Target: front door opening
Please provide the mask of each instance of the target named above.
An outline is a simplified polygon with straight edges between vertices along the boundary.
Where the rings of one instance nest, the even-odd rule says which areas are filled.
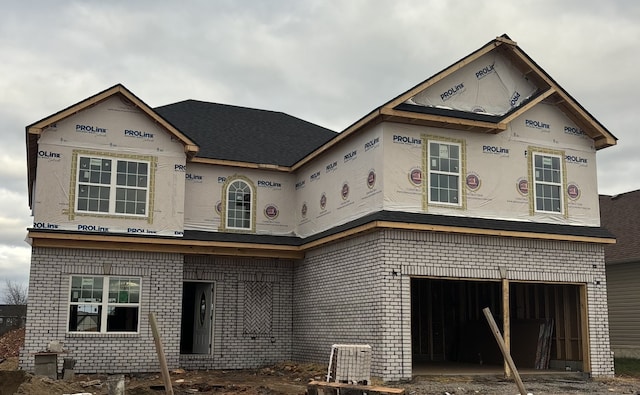
[[[212,345],[213,307],[214,284],[206,282],[184,282],[183,287],[180,351],[181,354],[210,354]]]

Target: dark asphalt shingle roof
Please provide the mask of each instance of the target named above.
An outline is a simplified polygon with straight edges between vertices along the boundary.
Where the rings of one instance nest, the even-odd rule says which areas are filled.
[[[336,132],[284,113],[192,100],[187,100],[159,107],[154,109],[157,113],[199,145],[200,150],[196,156],[203,158],[285,166],[291,166],[328,141],[337,136]]]
[[[381,221],[469,228],[557,235],[603,238],[615,238],[612,234],[602,227],[593,227],[503,220],[414,213],[391,211],[379,211],[354,220],[345,224],[337,226],[320,233],[304,238],[285,236],[228,233],[185,230],[184,239],[197,240],[256,243],[297,246],[361,226],[374,221]]]
[[[602,227],[596,227],[541,223],[452,216],[391,211],[378,211],[341,225],[336,226],[320,233],[303,238],[296,236],[281,236],[261,234],[216,232],[195,230],[184,230],[183,240],[257,244],[289,246],[298,246],[359,227],[375,221],[396,222],[408,224],[418,224],[492,230],[514,232],[535,233],[539,234],[587,237],[613,239],[614,235]],[[131,234],[122,234],[117,237],[146,238],[153,239],[164,238],[168,240],[175,240],[175,237]],[[93,234],[93,232],[71,231],[66,231],[63,233],[74,234]],[[44,233],[61,233],[56,230],[37,230]]]
[[[640,190],[638,190],[612,196],[606,195],[599,195],[601,226],[607,229],[615,236],[617,240],[616,244],[605,246],[605,259],[606,263],[636,260],[640,261]]]

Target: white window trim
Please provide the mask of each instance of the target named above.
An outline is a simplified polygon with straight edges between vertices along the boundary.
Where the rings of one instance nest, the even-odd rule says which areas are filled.
[[[463,159],[462,157],[463,153],[462,144],[450,141],[432,139],[426,141],[427,147],[427,158],[426,169],[428,177],[426,186],[428,197],[428,203],[431,205],[438,205],[454,207],[458,208],[463,206],[462,185],[462,177]],[[459,163],[457,173],[437,170],[432,170],[430,165],[431,161],[431,155],[430,144],[435,143],[443,145],[454,146],[458,146],[459,157],[458,159]],[[458,177],[457,189],[458,195],[458,202],[456,203],[436,201],[432,200],[431,193],[431,180],[432,174],[457,175]]]
[[[76,188],[74,203],[74,212],[81,214],[110,215],[145,218],[149,217],[150,208],[149,204],[150,194],[151,166],[150,161],[131,158],[122,158],[93,154],[86,154],[82,153],[77,156],[75,188]],[[83,210],[79,210],[78,205],[80,184],[110,187],[109,202],[109,212]],[[112,165],[111,174],[111,184],[105,184],[85,183],[80,181],[80,162],[82,158],[97,159],[104,159],[111,160]],[[147,184],[145,188],[117,185],[117,165],[118,161],[134,162],[147,164]],[[116,191],[119,186],[121,188],[143,190],[146,192],[145,207],[145,214],[120,213],[116,212]]]
[[[254,202],[254,196],[255,192],[252,187],[251,184],[244,180],[238,178],[231,180],[224,190],[225,206],[225,228],[229,230],[246,231],[252,231],[254,228],[254,209],[255,211]],[[250,194],[249,206],[250,204],[249,215],[249,227],[243,227],[229,226],[229,213],[230,211],[229,190],[234,183],[239,182],[245,185],[249,190]]]
[[[83,335],[98,334],[105,335],[110,334],[125,335],[140,334],[141,312],[141,307],[143,283],[142,278],[137,276],[131,276],[123,275],[111,276],[87,274],[74,274],[69,276],[69,285],[67,293],[67,310],[66,333],[75,335],[79,334]],[[69,325],[71,317],[71,305],[91,305],[102,306],[102,310],[100,319],[101,325],[100,330],[95,332],[87,331],[73,331],[69,330]],[[71,302],[72,282],[73,277],[99,277],[103,279],[102,302],[97,303],[87,302]],[[134,278],[140,281],[140,286],[139,301],[136,303],[108,303],[109,285],[110,279],[116,279],[127,278]],[[135,331],[107,331],[108,307],[113,306],[138,307],[138,312],[137,327]]]
[[[531,161],[532,177],[533,187],[531,192],[533,195],[533,208],[535,213],[547,214],[562,215],[565,213],[564,208],[565,201],[564,192],[564,179],[563,156],[556,154],[540,152],[532,152]],[[536,172],[535,159],[537,156],[548,157],[554,157],[559,159],[559,163],[560,181],[557,183],[545,181],[537,181],[535,173]],[[559,189],[560,211],[555,211],[539,210],[537,207],[537,185],[546,185],[557,186]]]

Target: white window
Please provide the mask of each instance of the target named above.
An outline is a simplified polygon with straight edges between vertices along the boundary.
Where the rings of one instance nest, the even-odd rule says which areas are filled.
[[[106,157],[78,156],[77,190],[76,197],[76,212],[129,215],[146,217],[148,212],[149,162],[120,159],[114,159]]]
[[[534,153],[533,158],[534,186],[535,211],[539,212],[562,213],[563,202],[562,197],[562,179],[562,164],[561,157],[556,155],[542,154],[538,154]]]
[[[249,184],[241,180],[235,180],[228,185],[226,196],[226,229],[233,229],[252,230],[252,192]]]
[[[139,328],[141,279],[134,277],[82,276],[72,276],[71,281],[69,305],[69,332],[138,332]]]
[[[449,143],[433,141],[429,141],[428,154],[428,164],[429,168],[428,181],[429,203],[448,204],[458,206],[461,204],[461,145],[456,143]]]

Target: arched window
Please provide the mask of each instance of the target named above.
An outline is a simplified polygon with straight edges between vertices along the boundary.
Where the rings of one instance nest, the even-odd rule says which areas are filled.
[[[251,230],[252,226],[251,222],[252,218],[252,190],[247,182],[240,180],[235,180],[228,185],[226,196],[226,229],[234,229]]]

